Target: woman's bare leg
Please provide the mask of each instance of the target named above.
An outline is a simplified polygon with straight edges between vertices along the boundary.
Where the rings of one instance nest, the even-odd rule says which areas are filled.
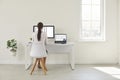
[[[41,67],[45,75],[46,75],[46,71],[44,63],[44,59],[42,58],[40,58]]]
[[[44,65],[46,66],[44,66],[46,71],[47,71],[46,64],[46,57],[43,57]]]

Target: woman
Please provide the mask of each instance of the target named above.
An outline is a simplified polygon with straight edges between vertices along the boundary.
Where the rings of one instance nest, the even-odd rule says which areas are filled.
[[[47,39],[47,34],[44,32],[42,32],[43,24],[42,22],[39,22],[37,26],[38,28],[38,30],[37,31],[33,33],[32,39],[33,43],[32,44],[30,56],[34,58],[36,58],[36,60],[32,70],[31,73],[32,75],[32,71],[33,72],[35,67],[38,61],[38,64],[40,62],[41,63],[41,67],[44,72],[45,75],[47,70],[46,66],[46,62],[45,64],[47,55],[46,51],[46,47],[45,47]]]

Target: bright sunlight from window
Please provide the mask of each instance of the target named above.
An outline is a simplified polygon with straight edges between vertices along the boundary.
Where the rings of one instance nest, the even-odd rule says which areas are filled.
[[[103,72],[108,74],[118,79],[120,79],[120,69],[115,67],[93,67],[96,69]]]

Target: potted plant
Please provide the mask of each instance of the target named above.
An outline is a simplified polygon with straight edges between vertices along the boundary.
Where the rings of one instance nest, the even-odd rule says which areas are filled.
[[[9,40],[7,42],[7,48],[13,53],[11,54],[15,56],[17,51],[17,40],[13,39]]]

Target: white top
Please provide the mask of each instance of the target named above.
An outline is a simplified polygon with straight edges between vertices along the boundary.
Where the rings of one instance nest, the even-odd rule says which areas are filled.
[[[32,45],[30,55],[31,57],[40,58],[48,56],[47,55],[46,50],[46,45],[45,47],[47,39],[47,34],[44,32],[41,33],[41,37],[40,41],[38,41],[37,36],[38,31],[37,33],[37,31],[33,33],[32,38]]]

